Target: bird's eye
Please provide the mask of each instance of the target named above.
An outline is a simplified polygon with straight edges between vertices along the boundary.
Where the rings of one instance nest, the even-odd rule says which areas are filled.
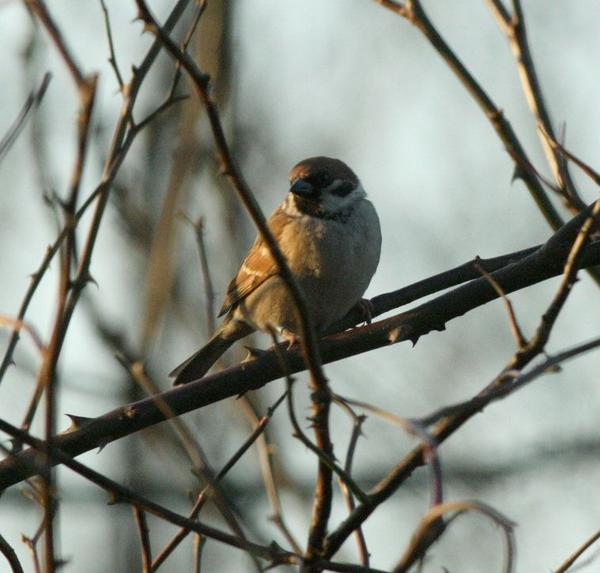
[[[333,188],[330,192],[335,195],[340,197],[344,197],[351,193],[355,186],[350,182],[342,182],[338,185]]]

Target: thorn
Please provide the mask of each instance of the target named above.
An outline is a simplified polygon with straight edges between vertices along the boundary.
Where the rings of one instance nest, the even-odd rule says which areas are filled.
[[[409,338],[412,344],[413,349],[416,345],[420,337],[420,335],[414,335],[416,336],[412,336]]]
[[[68,434],[80,429],[92,420],[92,418],[88,417],[66,414],[66,415],[71,421],[71,425],[64,431],[60,434]]]
[[[107,505],[115,505],[121,503],[122,503],[122,498],[119,496],[114,492],[109,492],[109,497],[107,503]]]
[[[10,445],[10,446],[9,450],[11,454],[18,454],[23,448],[23,442],[22,442],[17,438],[11,438],[7,441]]]
[[[517,180],[519,179],[523,181],[524,181],[524,176],[525,172],[521,166],[517,164],[514,169],[513,172],[511,179],[511,183],[513,183]]]
[[[82,277],[82,282],[85,284],[91,283],[95,285],[98,289],[100,287],[99,286],[95,278],[94,278],[89,271]]]
[[[248,352],[247,356],[244,358],[242,362],[246,362],[255,359],[259,358],[264,355],[267,354],[268,351],[254,347],[248,346],[244,346]]]

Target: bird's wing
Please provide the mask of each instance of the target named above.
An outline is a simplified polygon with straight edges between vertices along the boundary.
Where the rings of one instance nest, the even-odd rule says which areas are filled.
[[[259,235],[242,264],[235,278],[230,282],[223,305],[219,313],[220,317],[228,312],[269,278],[278,274],[278,267],[270,252],[268,247],[263,238]],[[275,239],[279,241],[284,228],[290,217],[278,208],[269,219],[268,225]]]

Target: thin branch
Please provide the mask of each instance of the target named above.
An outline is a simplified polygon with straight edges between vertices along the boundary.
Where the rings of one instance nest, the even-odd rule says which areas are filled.
[[[580,556],[595,543],[600,539],[600,531],[597,531],[588,539],[574,552],[553,572],[556,573],[566,573]]]
[[[434,507],[425,515],[413,537],[409,546],[398,564],[394,569],[392,573],[405,573],[418,561],[422,559],[433,542],[437,540],[446,529],[450,522],[463,513],[474,511],[482,514],[490,519],[503,530],[504,536],[506,557],[503,572],[508,573],[513,572],[514,564],[515,546],[513,531],[515,524],[496,510],[480,502],[448,502]],[[450,512],[455,514],[447,523],[442,520],[443,516]]]
[[[325,465],[341,479],[348,487],[353,494],[363,503],[367,503],[368,499],[366,495],[342,467],[341,467],[332,459],[317,445],[311,442],[302,430],[296,416],[295,411],[292,388],[293,384],[293,380],[289,374],[286,378],[287,382],[287,398],[288,412],[291,423],[294,430],[293,436],[299,440],[306,448],[310,450],[317,456],[319,463]],[[309,555],[308,560],[313,558]]]
[[[352,420],[352,432],[348,444],[344,468],[348,475],[351,475],[355,450],[359,438],[362,434],[362,425],[366,419],[366,416],[356,414],[347,402],[338,395],[334,395],[333,398],[335,404],[339,405],[342,409],[348,413]],[[355,536],[359,560],[362,566],[369,567],[370,563],[369,560],[370,556],[362,526],[355,531]],[[338,484],[341,490],[348,512],[352,512],[355,507],[354,499],[349,489],[345,483],[338,478]]]
[[[2,161],[17,139],[26,124],[27,120],[38,108],[45,94],[51,78],[51,73],[45,73],[39,88],[28,96],[22,108],[13,123],[0,141],[0,163]]]
[[[11,568],[12,573],[24,573],[21,565],[14,550],[4,537],[0,533],[0,553],[2,553],[6,559]]]
[[[145,512],[137,506],[133,506],[133,511],[137,527],[140,537],[141,552],[142,572],[145,573],[152,573],[152,556],[149,533]]]
[[[476,260],[474,264],[476,269],[486,278],[503,302],[507,311],[512,334],[515,339],[518,348],[522,348],[526,345],[527,341],[520,327],[511,302],[505,294],[498,282],[489,274],[481,264],[479,260]]]
[[[536,355],[544,349],[556,320],[566,301],[576,280],[579,267],[578,262],[582,255],[583,250],[592,232],[597,226],[600,219],[600,199],[594,205],[581,226],[566,260],[562,280],[554,299],[544,314],[534,336],[529,342],[518,351],[508,367],[510,369],[520,369],[522,364],[526,364]],[[590,209],[586,209],[585,213]]]
[[[124,82],[116,58],[116,52],[115,52],[109,13],[104,0],[100,0],[101,9],[102,9],[105,28],[109,50],[109,58],[108,60],[112,68],[119,87],[119,91],[123,92],[124,86]]]
[[[413,420],[401,417],[390,412],[384,409],[362,401],[342,397],[338,395],[339,399],[368,411],[380,418],[414,436],[421,440],[425,461],[430,465],[432,486],[431,495],[431,506],[440,505],[443,501],[443,482],[442,478],[441,465],[438,454],[438,445],[434,437],[427,431],[426,426],[419,420]]]

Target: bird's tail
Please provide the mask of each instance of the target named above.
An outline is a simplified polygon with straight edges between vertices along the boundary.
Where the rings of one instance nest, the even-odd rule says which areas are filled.
[[[217,331],[204,347],[199,350],[172,371],[169,376],[175,378],[174,385],[185,384],[199,379],[203,377],[222,355],[234,342],[250,333],[253,329],[245,325],[238,323],[235,328],[220,327]]]

